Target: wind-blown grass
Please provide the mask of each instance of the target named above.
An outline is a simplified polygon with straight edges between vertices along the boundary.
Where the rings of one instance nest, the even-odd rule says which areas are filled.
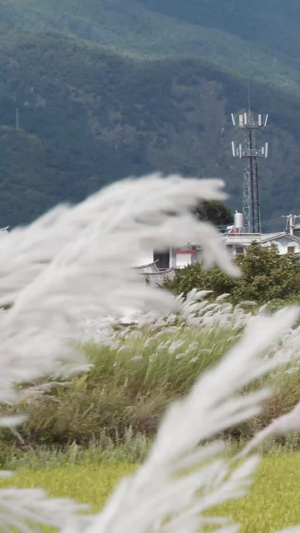
[[[65,447],[75,442],[80,446],[91,447],[98,446],[104,454],[111,451],[111,443],[121,446],[128,441],[128,435],[153,438],[167,406],[173,401],[186,395],[200,375],[219,361],[228,349],[238,342],[244,328],[252,315],[248,308],[259,314],[264,312],[249,303],[235,307],[226,303],[226,297],[212,304],[203,294],[194,292],[189,298],[185,310],[185,315],[169,315],[162,319],[143,319],[141,323],[126,325],[117,322],[110,324],[105,333],[95,324],[86,332],[89,343],[81,345],[87,359],[93,365],[90,371],[61,382],[51,380],[23,388],[17,412],[26,411],[29,415],[25,423],[19,427],[17,436],[10,431],[2,432],[2,442],[18,445],[18,436],[24,440],[21,450],[29,446]],[[293,358],[297,357],[299,329],[295,328],[284,340],[284,350],[292,349],[293,355],[290,363],[278,369],[260,383],[273,388],[275,394],[265,402],[264,413],[226,432],[227,437],[242,440],[252,436],[275,418],[291,410],[300,401],[299,382],[300,370]],[[285,358],[281,340],[276,348],[279,357]],[[93,338],[98,339],[99,333],[103,343],[90,342]],[[133,451],[131,455],[138,458],[133,438]],[[285,443],[287,437],[281,437],[278,442]],[[256,383],[251,386],[253,390],[257,387]]]
[[[231,330],[216,326],[201,328],[188,324],[174,316],[172,321],[178,324],[161,324],[138,328],[121,326],[114,332],[110,346],[95,344],[84,345],[83,350],[88,360],[93,366],[90,372],[75,376],[62,386],[56,381],[51,386],[51,379],[44,384],[25,388],[18,406],[18,412],[26,411],[29,417],[18,430],[24,441],[26,447],[46,444],[69,445],[74,442],[80,445],[86,445],[100,441],[100,446],[107,447],[107,438],[112,438],[114,442],[123,441],[129,429],[136,435],[142,433],[153,438],[161,418],[170,402],[188,393],[198,376],[219,361],[223,354],[239,339],[239,330]],[[5,431],[5,441],[17,443],[14,434]]]
[[[186,299],[175,300],[165,292],[146,285],[133,269],[133,262],[145,250],[175,246],[190,239],[201,244],[207,267],[215,262],[235,276],[237,272],[220,246],[218,234],[212,227],[194,219],[190,212],[200,198],[217,198],[220,184],[155,176],[141,181],[115,185],[74,208],[65,207],[55,210],[33,225],[13,232],[5,244],[0,243],[0,303],[12,303],[1,319],[0,400],[12,409],[17,399],[25,406],[35,406],[36,413],[41,413],[41,402],[59,404],[67,387],[73,387],[73,399],[82,396],[82,389],[94,391],[93,400],[114,394],[121,406],[129,391],[134,390],[131,400],[138,405],[140,390],[154,389],[156,382],[174,399],[174,382],[180,393],[166,411],[146,461],[134,474],[122,480],[98,515],[77,515],[80,508],[69,500],[48,500],[43,492],[0,488],[0,522],[6,531],[35,529],[35,524],[50,525],[65,533],[122,533],[127,530],[136,533],[194,533],[214,525],[226,533],[237,532],[238,526],[215,515],[215,507],[246,495],[259,461],[251,452],[268,439],[300,430],[300,404],[260,431],[233,456],[221,435],[261,414],[263,405],[271,396],[271,390],[259,386],[282,366],[299,364],[299,328],[291,329],[300,315],[297,308],[283,309],[270,318],[260,308],[256,317],[238,307],[234,310],[218,302],[208,305],[195,290]],[[76,341],[84,329],[82,318],[98,319],[102,331],[108,314],[122,316],[127,309],[140,309],[136,319],[139,325],[134,331],[123,330],[118,340],[106,330],[102,343],[116,350],[119,358],[111,364],[107,356],[97,369],[98,353],[93,354],[95,368],[85,367],[91,374],[91,388],[86,374],[69,383],[37,383],[24,389],[19,385],[44,375],[82,369],[68,366],[76,355]],[[188,364],[204,360],[208,349],[216,365],[207,364],[187,395],[183,394],[191,371],[182,380],[178,367],[189,352],[186,342],[177,337],[171,342],[156,338],[185,329],[183,324],[205,332],[232,327],[234,334],[228,340],[229,349],[221,359],[216,343],[188,360]],[[137,359],[128,361],[123,358],[120,341],[131,346],[133,339],[142,338],[145,326],[151,333]],[[18,436],[14,426],[24,419],[3,415],[0,423]],[[85,421],[94,407],[85,397],[79,419],[86,433]],[[106,377],[105,387],[97,391],[97,384],[104,373]],[[126,421],[132,417],[128,404],[123,412]],[[137,363],[134,382],[128,368]],[[105,414],[107,422],[114,423],[113,412]],[[76,412],[68,403],[69,421]],[[147,308],[156,310],[156,318],[147,314]],[[65,424],[59,430],[61,435],[67,433]],[[236,334],[243,329],[242,337],[236,342]],[[192,341],[189,345],[191,356],[195,346]],[[145,356],[147,364],[138,366]],[[56,395],[51,394],[51,387],[57,389]],[[121,256],[123,264],[121,270],[118,261]],[[159,361],[159,351],[166,352]],[[0,477],[8,475],[0,470]],[[118,373],[118,362],[123,370]]]

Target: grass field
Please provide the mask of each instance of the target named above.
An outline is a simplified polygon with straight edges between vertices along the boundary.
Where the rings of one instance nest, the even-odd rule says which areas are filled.
[[[242,533],[249,533],[262,532],[267,533],[300,523],[300,454],[291,454],[287,455],[277,455],[264,457],[249,496],[241,500],[230,502],[216,511],[219,514],[232,516],[233,520],[242,524]],[[57,468],[53,468],[34,470],[24,468],[19,471],[13,481],[2,481],[0,487],[12,485],[24,488],[44,487],[52,497],[70,497],[79,502],[91,504],[93,512],[99,510],[103,505],[120,478],[134,471],[137,466],[124,463],[111,464],[67,465]]]
[[[233,521],[243,524],[242,533],[248,533],[261,532],[266,533],[273,532],[300,523],[300,454],[293,454],[285,456],[273,456],[265,457],[262,462],[249,496],[241,500],[227,503],[222,510],[228,515],[232,516]]]
[[[25,412],[29,415],[26,423],[18,429],[27,445],[51,445],[65,446],[75,442],[79,445],[87,445],[95,440],[103,444],[103,434],[115,441],[118,436],[122,438],[130,426],[135,433],[141,433],[153,438],[156,433],[159,422],[168,405],[177,398],[188,393],[198,376],[221,358],[225,351],[237,341],[239,331],[221,327],[205,328],[173,325],[153,331],[128,331],[123,328],[127,336],[123,338],[120,333],[115,335],[116,347],[88,344],[83,347],[87,360],[95,365],[89,373],[74,376],[66,387],[53,387],[49,394],[44,394],[39,397],[35,396],[29,391],[23,398],[18,407],[18,412]],[[11,433],[5,431],[6,439],[11,442]]]
[[[216,363],[238,340],[253,311],[253,307],[239,305],[234,307],[225,300],[213,303],[208,300],[201,301],[194,297],[185,302],[185,315],[179,316],[174,314],[159,320],[146,320],[140,325],[111,324],[104,332],[95,323],[86,335],[95,342],[85,340],[80,347],[92,366],[89,373],[81,373],[61,382],[50,376],[39,382],[26,385],[20,392],[20,399],[17,405],[4,407],[9,414],[26,412],[28,416],[24,424],[18,427],[19,438],[9,430],[0,428],[0,466],[19,454],[16,449],[21,442],[20,452],[26,450],[66,450],[75,443],[82,449],[95,447],[98,458],[100,447],[104,454],[114,455],[116,459],[131,462],[142,462],[148,447],[148,440],[153,440],[162,417],[171,402],[187,394],[199,376]],[[226,435],[236,440],[246,440],[273,420],[293,409],[300,399],[300,368],[297,362],[299,329],[295,328],[285,340],[285,349],[279,344],[274,351],[284,360],[291,356],[292,363],[289,368],[283,366],[259,383],[254,383],[252,387],[263,386],[272,387],[274,394],[265,404],[263,414],[248,421],[229,431]],[[286,437],[282,437],[280,444],[286,444]],[[123,447],[121,456],[119,446]]]
[[[199,302],[198,316],[193,315],[194,303],[185,310],[188,318],[183,320],[174,315],[164,320],[135,327],[131,325],[114,326],[107,333],[108,344],[82,344],[88,360],[93,364],[90,372],[76,375],[65,382],[53,382],[51,377],[44,382],[28,384],[21,391],[18,409],[29,414],[28,421],[16,431],[0,431],[0,468],[16,470],[14,480],[1,481],[0,487],[15,486],[22,488],[44,488],[51,497],[68,497],[80,503],[89,503],[92,512],[99,512],[121,477],[132,473],[148,454],[162,414],[173,400],[186,395],[199,375],[217,362],[237,341],[251,313],[224,303]],[[261,450],[264,457],[250,493],[245,499],[227,503],[220,508],[211,509],[210,514],[231,517],[234,523],[241,523],[243,533],[274,532],[300,523],[300,433],[270,441]],[[271,385],[275,394],[265,402],[263,414],[239,425],[223,435],[228,440],[229,454],[235,453],[251,435],[279,416],[292,410],[299,400],[300,370],[298,364],[299,328],[288,332],[284,340],[274,345],[270,353],[284,363],[283,367],[250,386],[250,390],[266,385]]]

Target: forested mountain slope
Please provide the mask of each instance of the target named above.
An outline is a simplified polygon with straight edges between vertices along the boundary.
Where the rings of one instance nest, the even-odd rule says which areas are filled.
[[[254,0],[250,2],[246,0],[146,0],[56,0],[2,0],[1,7],[0,28],[34,32],[54,31],[78,38],[113,47],[123,51],[154,56],[186,56],[201,57],[225,66],[232,70],[290,91],[299,92],[300,87],[299,59],[298,54],[300,39],[298,28],[300,23],[300,9],[295,0]]]
[[[0,225],[27,222],[55,203],[66,200],[76,202],[105,184],[124,177],[159,170],[167,173],[176,171],[201,177],[224,177],[232,196],[231,207],[241,208],[242,163],[232,159],[230,143],[234,135],[229,113],[245,107],[248,82],[228,71],[198,59],[163,58],[151,60],[117,52],[85,42],[51,33],[39,34],[24,33],[13,31],[0,32]],[[252,88],[254,110],[270,112],[270,127],[262,141],[269,140],[271,147],[271,156],[268,162],[262,162],[261,169],[262,211],[264,220],[299,208],[296,191],[300,182],[300,157],[298,147],[300,136],[300,101],[298,97],[256,82]],[[20,130],[15,129],[16,107],[19,111]]]
[[[299,57],[300,35],[299,31],[300,17],[300,4],[298,0],[195,0],[139,0],[143,5],[154,12],[173,17],[178,21],[207,28],[221,30],[244,41],[265,47],[273,57],[283,57],[292,63],[295,59],[299,66]]]

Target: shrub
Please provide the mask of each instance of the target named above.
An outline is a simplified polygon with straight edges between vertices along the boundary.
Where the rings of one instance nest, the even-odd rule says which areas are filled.
[[[297,297],[300,293],[300,266],[293,255],[279,255],[276,246],[265,248],[254,242],[248,249],[245,256],[240,256],[235,260],[242,272],[242,278],[234,280],[218,268],[214,267],[206,271],[201,263],[196,263],[176,271],[174,278],[165,281],[165,286],[177,294],[186,294],[193,289],[213,291],[214,297],[226,293],[230,293],[233,302],[237,303],[243,300],[254,300],[260,303],[266,303],[274,299],[285,300],[289,298]]]

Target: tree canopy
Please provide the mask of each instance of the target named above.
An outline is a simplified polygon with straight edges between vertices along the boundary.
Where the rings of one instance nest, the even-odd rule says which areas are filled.
[[[233,279],[216,267],[206,271],[201,263],[195,263],[177,271],[174,278],[165,282],[165,286],[177,294],[186,294],[193,289],[202,290],[212,290],[215,297],[229,292],[232,302],[237,303],[244,300],[250,300],[262,303],[266,303],[275,299],[287,299],[300,296],[300,265],[294,256],[286,254],[280,256],[275,246],[265,247],[253,242],[248,248],[245,256],[238,256],[236,262],[242,273],[241,279]]]
[[[211,222],[213,224],[217,226],[221,226],[228,225],[232,224],[233,220],[233,216],[230,208],[220,201],[214,200],[209,201],[205,200],[196,208],[195,213],[199,220]]]

